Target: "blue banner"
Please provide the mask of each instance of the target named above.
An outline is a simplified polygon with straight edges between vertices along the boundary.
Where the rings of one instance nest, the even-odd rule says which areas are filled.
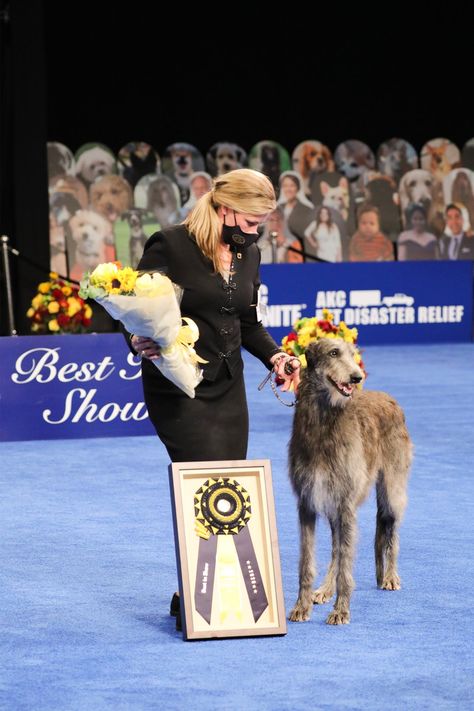
[[[91,335],[64,335],[0,338],[0,441],[44,439],[147,435],[154,433],[143,399],[140,362],[128,349],[123,334],[95,334]]]
[[[473,286],[471,262],[403,262],[399,263],[343,264],[265,265],[261,268],[260,308],[263,322],[277,341],[290,332],[293,324],[302,316],[322,315],[322,308],[328,308],[335,316],[335,321],[343,320],[358,329],[360,347],[369,344],[423,342],[459,342],[472,340]],[[81,438],[154,434],[143,400],[140,361],[130,353],[122,334],[109,334],[0,337],[0,441],[67,438]]]
[[[443,261],[413,262],[394,262],[282,265],[261,265],[260,307],[262,320],[278,344],[291,330],[294,323],[303,316],[322,316],[322,309],[327,308],[335,315],[335,324],[342,320],[350,327],[357,327],[359,334],[359,345],[390,343],[453,342],[471,341],[473,336],[473,263],[469,261]]]

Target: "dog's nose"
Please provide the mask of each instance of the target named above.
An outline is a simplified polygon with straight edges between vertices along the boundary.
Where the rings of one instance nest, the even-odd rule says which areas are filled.
[[[350,382],[356,384],[361,382],[363,378],[363,377],[357,374],[352,374],[350,378]]]

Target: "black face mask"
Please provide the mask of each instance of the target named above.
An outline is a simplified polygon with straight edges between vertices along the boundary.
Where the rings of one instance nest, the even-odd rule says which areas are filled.
[[[257,241],[259,237],[259,233],[247,233],[242,231],[240,227],[236,224],[234,226],[226,225],[224,215],[224,223],[222,227],[222,238],[225,244],[229,245],[235,249],[245,249]],[[235,210],[234,213],[234,222],[235,218]]]

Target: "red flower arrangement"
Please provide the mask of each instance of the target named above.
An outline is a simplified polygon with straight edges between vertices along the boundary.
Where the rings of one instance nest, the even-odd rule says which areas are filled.
[[[26,314],[31,321],[31,332],[36,333],[56,333],[60,334],[71,333],[86,333],[91,325],[92,309],[78,294],[79,287],[65,280],[59,278],[55,272],[50,272],[50,281],[40,283],[38,287],[38,294],[31,300],[31,305]]]
[[[300,359],[302,367],[306,367],[306,363],[305,350],[310,343],[321,338],[340,338],[356,346],[355,360],[364,373],[364,379],[367,375],[362,359],[360,351],[357,346],[357,339],[358,333],[356,328],[349,328],[343,320],[337,325],[333,324],[334,315],[327,309],[323,309],[323,319],[305,317],[298,320],[294,326],[294,330],[282,339],[281,345],[283,351]]]

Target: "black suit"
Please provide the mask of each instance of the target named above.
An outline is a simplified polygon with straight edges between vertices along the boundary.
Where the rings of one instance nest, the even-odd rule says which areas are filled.
[[[464,233],[463,233],[457,252],[455,259],[458,260],[474,260],[474,237],[469,237]],[[440,239],[440,259],[447,260],[451,259],[450,248],[452,237],[443,233]]]
[[[196,352],[209,362],[203,366],[204,379],[196,389],[196,397],[191,399],[164,377],[150,361],[144,359],[142,363],[143,388],[150,417],[173,462],[227,459],[242,459],[246,457],[248,434],[248,415],[243,377],[243,365],[240,349],[241,344],[270,368],[269,358],[280,350],[256,316],[257,291],[260,284],[258,273],[260,252],[255,244],[235,254],[233,262],[234,275],[228,285],[220,274],[215,274],[210,260],[203,255],[195,240],[183,225],[178,225],[154,234],[148,241],[138,270],[163,270],[172,281],[184,289],[180,313],[193,319],[199,328],[200,336],[196,344]]]

